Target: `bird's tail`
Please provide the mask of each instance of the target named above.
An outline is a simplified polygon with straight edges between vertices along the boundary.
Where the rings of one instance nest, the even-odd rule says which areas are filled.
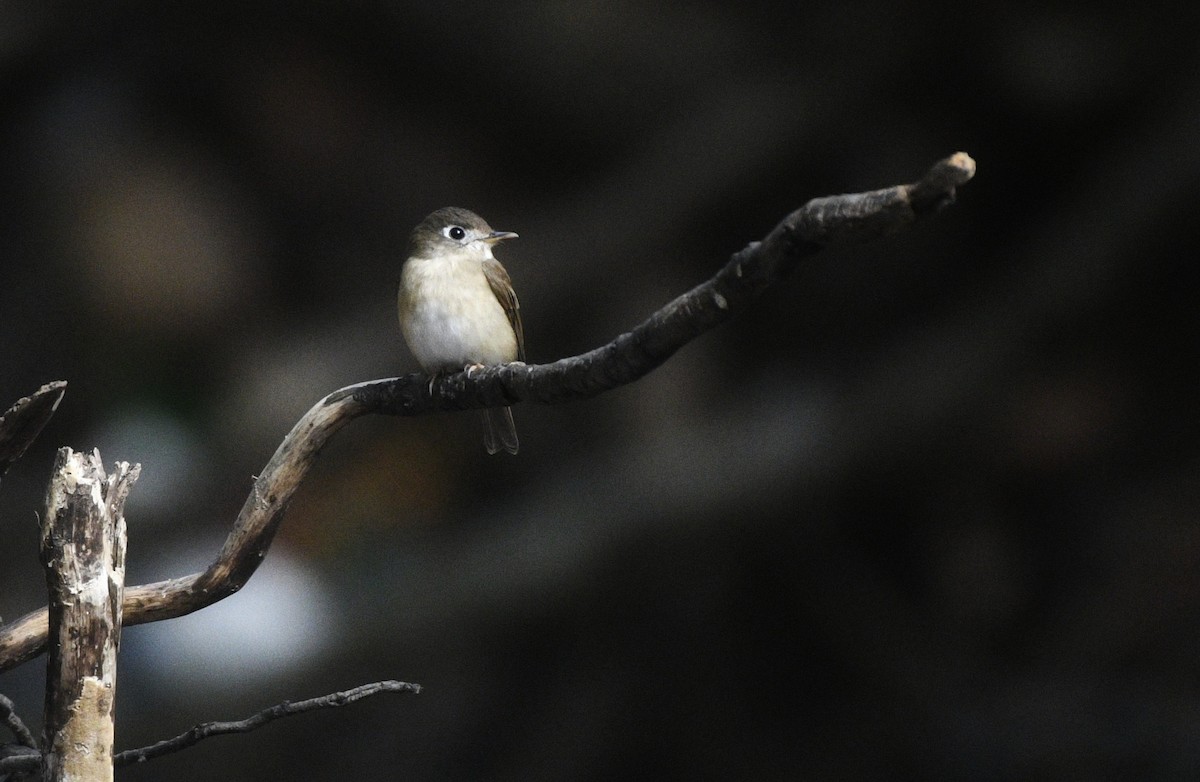
[[[517,455],[519,443],[510,407],[501,408],[487,408],[482,411],[484,419],[485,448],[489,454],[494,454],[502,449],[510,454]]]

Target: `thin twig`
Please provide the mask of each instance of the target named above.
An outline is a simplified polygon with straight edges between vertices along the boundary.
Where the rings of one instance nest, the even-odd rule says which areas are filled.
[[[1,775],[16,775],[17,780],[36,773],[40,778],[40,770],[42,759],[40,751],[34,747],[26,747],[21,745],[3,744],[0,748],[0,780],[5,780],[9,777]]]
[[[37,742],[35,737],[16,712],[15,705],[7,696],[0,695],[0,718],[20,744],[26,747],[37,748]]]
[[[861,242],[898,232],[954,201],[956,188],[972,179],[976,163],[963,152],[937,162],[918,182],[875,191],[814,199],[783,219],[766,237],[735,254],[715,276],[667,304],[635,329],[592,351],[544,365],[507,364],[471,374],[461,373],[442,377],[431,383],[421,374],[355,384],[329,394],[306,413],[285,438],[255,482],[217,558],[204,572],[125,589],[124,624],[137,624],[173,618],[204,608],[242,589],[265,556],[288,504],[322,447],[347,423],[365,414],[413,416],[436,412],[529,403],[548,404],[584,399],[637,380],[659,366],[685,344],[746,308],[759,294],[788,275],[800,261],[831,245]],[[34,658],[44,650],[47,636],[47,613],[43,608],[0,628],[0,672]]]
[[[37,746],[36,738],[16,712],[15,704],[6,696],[0,695],[0,719],[17,740],[17,744],[0,744],[0,779],[8,779],[8,775],[14,775],[18,778],[40,771],[41,754]]]
[[[337,708],[381,693],[420,693],[420,685],[392,680],[385,680],[298,702],[284,702],[263,710],[243,720],[201,723],[180,735],[148,746],[116,753],[112,763],[117,767],[150,760],[180,751],[212,736],[250,732],[277,719],[326,708]],[[41,764],[41,754],[37,749],[35,739],[15,714],[11,701],[0,695],[0,713],[13,717],[19,729],[6,717],[6,722],[16,735],[23,746],[0,745],[0,774],[27,774],[38,770]]]
[[[387,680],[364,685],[348,690],[297,702],[284,702],[263,710],[243,720],[201,723],[182,734],[146,747],[123,751],[114,755],[114,765],[118,767],[133,763],[146,761],[182,750],[212,736],[253,731],[277,719],[326,708],[345,706],[367,697],[383,693],[420,693],[420,685],[392,680]]]

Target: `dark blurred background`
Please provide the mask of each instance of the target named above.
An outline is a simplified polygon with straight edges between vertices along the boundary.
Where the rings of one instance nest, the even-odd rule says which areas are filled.
[[[474,415],[362,419],[338,436],[294,501],[266,563],[242,593],[193,616],[125,631],[118,701],[118,748],[141,746],[199,723],[388,677],[420,682],[425,693],[296,718],[119,773],[122,779],[602,780],[634,778],[908,780],[1194,779],[1200,772],[1200,431],[1196,416],[1200,314],[1186,270],[1195,264],[1200,166],[1200,16],[1185,4],[1003,3],[910,5],[883,2],[601,3],[141,2],[78,3],[0,2],[0,408],[53,379],[71,384],[57,416],[0,488],[0,614],[10,620],[44,602],[36,523],[54,449],[65,444],[145,467],[128,505],[130,583],[182,575],[208,564],[259,471],[294,421],[329,390],[416,369],[395,326],[394,292],[407,231],[434,207],[463,205],[523,237],[500,251],[522,300],[530,361],[549,361],[603,344],[700,280],[810,197],[904,183],[960,148],[978,159],[979,173],[952,208],[900,237],[819,255],[742,317],[697,341],[643,381],[582,404],[515,409],[523,446],[518,458],[486,457]],[[0,675],[0,689],[39,720],[42,661]]]

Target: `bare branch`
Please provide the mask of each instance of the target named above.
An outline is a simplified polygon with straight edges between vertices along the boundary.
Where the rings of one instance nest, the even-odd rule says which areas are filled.
[[[40,778],[41,752],[35,747],[27,747],[20,745],[0,744],[0,775],[16,775],[17,780],[36,773]],[[8,780],[7,776],[0,776],[0,780]]]
[[[36,438],[56,409],[65,392],[66,382],[56,381],[45,385],[32,394],[17,401],[0,417],[0,478],[2,478],[9,468],[25,451]]]
[[[49,622],[54,639],[48,659],[43,742],[43,775],[47,782],[81,779],[96,780],[111,779],[117,656],[121,630],[126,528],[122,507],[141,469],[119,461],[110,475],[106,475],[99,453],[84,454],[63,447],[58,453],[47,493],[40,552],[50,597]]]
[[[211,736],[249,732],[277,719],[326,708],[333,708],[348,705],[364,698],[383,693],[420,693],[420,685],[392,680],[387,680],[363,685],[352,689],[293,703],[285,702],[265,709],[243,720],[222,722],[209,722],[196,725],[186,732],[168,740],[161,741],[149,746],[117,753],[114,758],[115,767],[138,762],[142,762],[183,750]]]
[[[437,410],[460,410],[525,402],[551,404],[588,398],[634,381],[658,367],[685,344],[743,310],[768,287],[786,277],[800,261],[830,245],[862,242],[898,232],[953,201],[956,187],[972,179],[976,162],[963,152],[937,162],[919,182],[881,190],[813,199],[781,221],[762,242],[753,242],[735,255],[716,275],[668,304],[633,330],[592,351],[545,365],[506,364],[471,374],[461,373],[437,379],[431,388],[426,377],[418,375],[359,384],[331,394],[325,401],[334,403],[349,394],[375,413],[410,416]]]
[[[202,723],[175,737],[144,747],[115,753],[112,766],[117,767],[150,760],[180,751],[212,736],[250,732],[278,719],[321,709],[345,706],[371,696],[386,693],[405,693],[416,694],[421,691],[421,685],[393,680],[384,680],[298,702],[284,702],[263,710],[243,720]],[[0,695],[0,715],[10,715],[21,731],[18,735],[21,745],[0,745],[0,773],[26,774],[37,771],[41,764],[41,756],[32,735],[15,715],[11,701]]]
[[[36,747],[37,745],[35,737],[16,712],[14,703],[6,696],[0,695],[0,719],[22,746],[29,747]]]
[[[15,706],[9,698],[0,694],[0,719],[17,740],[17,744],[0,744],[0,780],[7,779],[5,775],[12,774],[19,778],[28,774],[40,773],[41,754],[37,746],[36,738],[16,712]]]
[[[429,378],[419,374],[355,384],[331,393],[308,411],[292,429],[258,477],[216,560],[203,573],[126,588],[124,607],[126,625],[179,617],[220,600],[242,588],[265,556],[288,503],[324,444],[350,421],[368,413],[413,417],[438,411],[503,406],[521,402],[551,404],[588,398],[636,380],[658,367],[683,345],[743,310],[765,289],[787,276],[801,260],[830,245],[866,241],[900,231],[953,201],[956,188],[973,178],[976,163],[963,152],[939,161],[918,182],[875,191],[814,199],[783,219],[762,242],[754,242],[739,252],[712,278],[672,301],[632,331],[593,351],[544,365],[511,364],[438,378],[430,387]],[[38,656],[46,643],[46,613],[41,609],[0,628],[0,672]]]

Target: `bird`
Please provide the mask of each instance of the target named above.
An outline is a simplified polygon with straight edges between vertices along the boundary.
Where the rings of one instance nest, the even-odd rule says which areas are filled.
[[[524,360],[524,338],[519,303],[508,273],[492,253],[497,243],[519,237],[515,232],[494,230],[482,217],[467,209],[447,206],[428,214],[411,232],[398,290],[398,311],[401,330],[408,348],[424,371],[432,376]],[[489,455],[504,450],[515,455],[520,447],[510,407],[483,409],[485,447]]]

